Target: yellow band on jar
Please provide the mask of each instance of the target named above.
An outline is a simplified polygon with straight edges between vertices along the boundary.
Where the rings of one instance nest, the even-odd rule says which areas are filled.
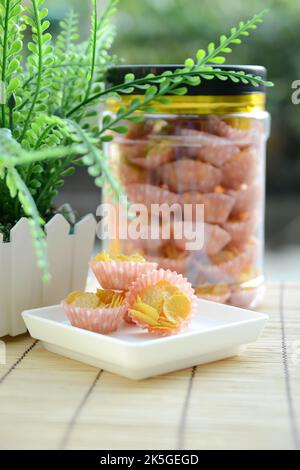
[[[168,96],[171,101],[167,104],[162,104],[158,102],[150,105],[154,105],[155,110],[153,114],[177,114],[181,115],[188,114],[196,115],[201,114],[219,114],[242,113],[251,113],[265,110],[266,97],[264,93],[254,93],[256,94],[234,95],[207,95],[195,96],[191,95],[181,96]],[[108,100],[108,109],[116,113],[120,107],[127,106],[136,98],[143,100],[144,96],[142,95],[125,95],[120,101],[112,99]]]

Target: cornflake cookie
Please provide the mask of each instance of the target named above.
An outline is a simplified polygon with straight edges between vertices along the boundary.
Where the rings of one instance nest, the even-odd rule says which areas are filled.
[[[122,292],[118,292],[110,290],[104,290],[100,289],[95,293],[83,292],[77,291],[70,293],[63,303],[64,310],[72,326],[84,329],[98,333],[107,334],[117,330],[119,327],[127,311],[125,300],[125,294]]]
[[[194,291],[191,285],[183,276],[173,272],[161,269],[144,275],[134,283],[126,296],[126,301],[128,305],[128,314],[130,319],[139,326],[146,329],[150,332],[162,335],[170,335],[178,333],[181,329],[188,325],[195,306],[195,300]]]
[[[101,287],[105,289],[119,290],[121,291],[128,290],[131,284],[144,273],[151,272],[157,268],[157,263],[148,262],[140,254],[135,254],[128,256],[121,254],[111,255],[104,251],[96,256],[91,262],[90,265]]]

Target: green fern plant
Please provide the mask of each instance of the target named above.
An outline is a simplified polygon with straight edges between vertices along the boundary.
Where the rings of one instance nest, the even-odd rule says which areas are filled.
[[[44,279],[49,278],[43,225],[53,214],[53,199],[63,184],[65,178],[73,173],[77,165],[85,165],[90,175],[94,177],[96,186],[109,185],[113,194],[118,198],[122,195],[121,185],[111,172],[108,160],[103,150],[103,143],[113,138],[106,132],[112,130],[118,133],[126,132],[126,127],[120,122],[126,120],[137,121],[143,119],[135,111],[152,110],[156,103],[166,102],[170,99],[164,95],[185,95],[187,86],[199,85],[202,80],[216,79],[269,86],[273,85],[249,74],[216,68],[216,64],[224,63],[233,46],[240,43],[243,38],[262,21],[265,11],[231,29],[229,36],[222,35],[217,46],[213,43],[209,44],[207,50],[199,49],[195,60],[187,59],[183,67],[157,76],[150,74],[143,78],[136,79],[133,74],[128,74],[122,84],[109,88],[105,87],[105,78],[107,70],[118,62],[117,58],[109,53],[116,31],[110,20],[117,10],[118,0],[109,0],[102,15],[98,15],[97,0],[91,0],[92,12],[90,37],[85,41],[80,41],[77,15],[73,12],[62,22],[60,35],[54,41],[48,30],[50,25],[44,0],[31,0],[24,5],[22,0],[0,0],[0,76],[6,91],[6,97],[0,108],[0,230],[7,239],[11,228],[23,215],[29,219],[36,248],[38,263],[42,270]],[[144,93],[142,98],[133,97],[128,106],[122,107],[114,118],[105,116],[100,127],[92,124],[96,106],[110,98],[117,98],[141,89]],[[31,31],[31,39],[28,45],[29,54],[24,63],[22,58],[24,49],[23,38],[25,29]]]

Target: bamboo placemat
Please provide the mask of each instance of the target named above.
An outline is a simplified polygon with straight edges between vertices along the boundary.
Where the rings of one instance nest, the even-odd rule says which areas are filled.
[[[47,352],[35,341],[27,335],[16,338],[4,338],[7,345],[7,365],[0,365],[0,449],[231,449],[300,449],[299,425],[300,410],[300,284],[268,285],[264,305],[259,309],[270,314],[270,320],[260,340],[251,346],[239,357],[138,382],[134,382]]]

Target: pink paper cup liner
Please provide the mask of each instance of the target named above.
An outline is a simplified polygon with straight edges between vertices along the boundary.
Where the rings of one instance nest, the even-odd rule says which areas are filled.
[[[230,289],[228,287],[228,291],[226,291],[223,293],[217,294],[219,293],[213,294],[215,293],[208,294],[210,293],[202,294],[197,294],[197,297],[200,299],[208,300],[209,301],[224,304],[228,301],[231,295]]]
[[[142,275],[157,269],[157,263],[145,262],[121,261],[108,261],[108,262],[92,260],[90,266],[96,277],[101,287],[105,289],[120,290],[128,290],[132,283]]]
[[[147,328],[149,332],[154,333],[160,336],[167,336],[175,334],[187,327],[192,317],[196,313],[197,298],[194,293],[194,290],[188,280],[178,273],[168,270],[158,269],[160,270],[153,271],[143,275],[140,279],[136,280],[132,285],[125,298],[125,302],[129,310],[134,304],[139,294],[148,287],[153,286],[163,280],[169,282],[180,290],[191,302],[191,314],[175,329],[168,329],[164,328],[154,329],[145,323],[132,317],[128,310],[126,319],[135,323],[143,329]]]
[[[234,205],[231,214],[233,216],[235,216],[245,212],[253,211],[259,207],[261,201],[262,195],[262,189],[259,184],[260,183],[255,182],[244,188],[241,188],[237,190],[228,190],[228,195],[234,198]]]
[[[239,253],[235,258],[229,261],[216,265],[211,264],[209,265],[199,264],[198,266],[201,273],[209,282],[226,282],[230,283],[235,281],[242,273],[244,271],[255,263],[257,255],[257,246],[253,244],[250,244],[245,246],[244,250]]]
[[[167,189],[156,186],[151,184],[131,184],[126,187],[126,192],[128,197],[132,202],[141,204],[145,204],[147,208],[151,208],[151,204],[160,204],[167,203],[169,206],[178,202],[178,196],[176,193],[172,192]]]
[[[149,261],[157,263],[159,269],[168,270],[179,273],[184,275],[186,273],[188,266],[189,257],[187,256],[183,258],[179,259],[171,259],[166,257],[154,256],[148,256],[146,255]]]
[[[254,236],[256,231],[258,222],[258,218],[255,213],[249,215],[249,218],[246,220],[228,220],[223,226],[223,227],[231,237],[231,244],[237,246],[237,247],[242,246],[250,239],[252,235]]]
[[[247,309],[247,308],[252,309],[256,307],[260,303],[263,298],[264,294],[264,286],[259,286],[250,289],[240,288],[233,288],[229,301],[229,304],[236,307]]]
[[[127,311],[127,307],[126,304],[116,308],[105,308],[89,309],[74,307],[66,302],[62,303],[65,312],[72,326],[101,334],[108,334],[118,330]]]

